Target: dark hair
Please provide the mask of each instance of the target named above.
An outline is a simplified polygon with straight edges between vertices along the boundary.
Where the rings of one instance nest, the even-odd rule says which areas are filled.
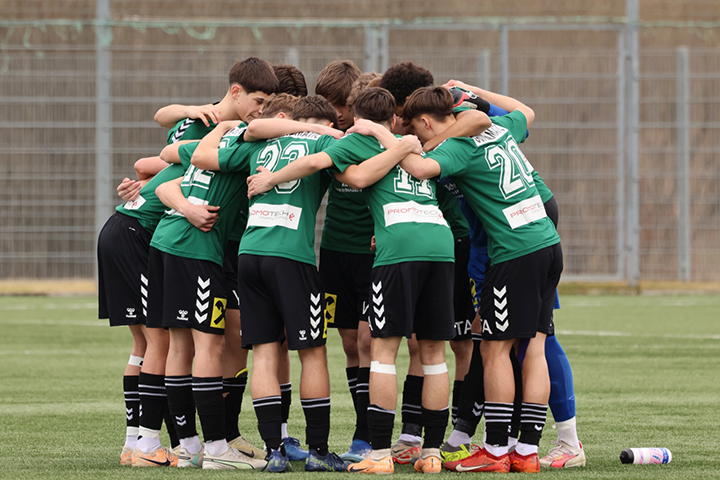
[[[274,96],[265,102],[262,108],[261,118],[272,118],[281,112],[285,113],[288,117],[292,117],[293,110],[300,97],[298,97],[285,93],[281,93]]]
[[[353,108],[355,116],[375,122],[382,123],[392,121],[396,106],[395,101],[391,93],[385,89],[376,87],[367,88],[360,93],[354,101]]]
[[[259,91],[269,95],[278,92],[278,80],[271,65],[266,61],[256,57],[249,57],[246,59],[235,63],[232,67],[229,73],[229,85],[239,84],[247,94]]]
[[[379,86],[391,92],[398,106],[404,106],[407,98],[411,93],[419,88],[434,85],[434,78],[430,71],[411,62],[404,62],[391,66],[383,75]]]
[[[308,93],[306,82],[303,73],[295,66],[287,64],[281,64],[273,66],[274,72],[279,82],[279,86],[278,93],[288,93],[288,94],[300,97],[306,96]]]
[[[338,60],[330,63],[321,71],[316,82],[315,93],[324,97],[333,105],[342,106],[346,105],[346,101],[354,82],[362,73],[360,69],[350,60]]]
[[[441,120],[448,116],[453,114],[453,98],[451,93],[444,87],[431,87],[418,88],[408,97],[403,110],[402,118],[405,125],[409,124],[413,119],[421,115],[426,114],[431,116],[436,120]]]
[[[347,98],[346,105],[351,108],[355,100],[360,93],[366,88],[370,86],[370,83],[377,79],[381,78],[381,74],[374,72],[367,72],[360,75],[355,81],[352,86],[349,94]]]
[[[334,107],[323,97],[318,95],[313,96],[306,96],[299,99],[295,105],[293,112],[293,119],[306,119],[310,118],[325,119],[333,123],[336,128],[338,124],[337,113]]]

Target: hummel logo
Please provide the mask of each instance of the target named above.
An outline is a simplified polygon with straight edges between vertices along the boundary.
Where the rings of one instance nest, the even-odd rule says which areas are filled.
[[[126,318],[136,318],[135,312],[135,308],[126,308],[127,313]]]
[[[542,431],[543,427],[539,425],[534,425],[535,430],[538,431]]]
[[[184,415],[180,416],[175,416],[176,422],[178,426],[183,426],[187,424],[186,416]]]
[[[300,330],[299,332],[300,336],[299,339],[305,341],[303,340],[307,340],[306,334],[306,330]]]
[[[178,310],[178,317],[175,318],[178,320],[186,321],[188,320],[187,315],[188,315],[188,311],[186,310]]]

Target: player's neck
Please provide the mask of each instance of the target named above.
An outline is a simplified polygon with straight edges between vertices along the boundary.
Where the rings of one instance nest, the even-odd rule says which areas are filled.
[[[234,100],[229,89],[228,91],[222,100],[218,103],[217,107],[220,112],[221,117],[223,121],[241,120],[245,122],[247,119],[241,119],[238,115],[234,106]]]

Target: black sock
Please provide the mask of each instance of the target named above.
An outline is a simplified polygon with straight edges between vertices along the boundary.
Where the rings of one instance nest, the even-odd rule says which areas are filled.
[[[460,396],[464,382],[461,380],[455,380],[453,384],[452,397],[452,423],[454,426],[457,422],[459,408]]]
[[[404,383],[402,405],[402,433],[417,436],[422,436],[422,389],[424,377],[411,375],[407,375]]]
[[[192,383],[193,394],[203,433],[203,438],[205,442],[221,440],[225,440],[224,421],[225,414],[224,407],[222,377],[196,377],[192,376]]]
[[[486,426],[486,443],[495,446],[508,446],[508,433],[513,412],[513,404],[505,403],[489,402],[485,401],[484,410]]]
[[[138,386],[138,375],[125,375],[123,378],[123,385],[126,413],[126,426],[130,428],[139,428],[140,423],[140,398]]]
[[[223,379],[223,393],[227,393],[224,399],[225,407],[225,431],[226,439],[230,441],[240,436],[238,424],[238,419],[241,411],[243,396],[247,383],[248,373],[245,369],[241,374],[233,378],[227,378]]]
[[[439,448],[442,444],[445,432],[448,422],[449,413],[448,408],[440,410],[428,410],[423,407],[422,412],[424,435],[424,439],[423,448]]]
[[[268,449],[279,450],[282,441],[281,436],[281,396],[271,396],[253,399],[253,405],[258,422],[258,430]]]
[[[358,407],[357,398],[357,391],[358,373],[359,367],[346,367],[346,375],[349,389],[353,403],[354,408],[356,415],[356,430],[357,428],[358,421],[357,418]]]
[[[170,414],[169,407],[166,401],[166,404],[163,417],[168,435],[170,439],[171,448],[174,448],[180,445],[179,438],[177,431],[175,427],[175,423],[172,415]],[[193,414],[194,417],[194,411]]]
[[[183,439],[193,437],[197,435],[197,431],[195,413],[195,401],[193,393],[192,375],[184,375],[182,376],[166,376],[165,380],[168,402],[168,407],[171,421],[167,425],[173,424],[178,437]]]
[[[515,388],[514,407],[509,434],[510,437],[517,439],[521,428],[521,413],[523,406],[523,387],[522,368],[516,355],[514,348],[510,351],[510,359],[512,364],[513,370]]]
[[[369,382],[370,368],[359,368],[358,372],[356,396],[357,396],[357,405],[356,409],[357,415],[357,424],[353,439],[359,439],[370,443],[370,437],[368,428],[367,409],[369,405]]]
[[[328,452],[328,441],[330,426],[330,397],[323,398],[301,399],[302,406],[306,421],[306,441],[310,449],[316,450],[319,455],[324,457]]]
[[[292,383],[280,384],[281,396],[281,423],[287,423],[288,421],[290,409],[292,398]]]
[[[530,403],[522,403],[521,426],[521,439],[522,443],[538,446],[542,435],[542,431],[546,421],[547,409],[547,405],[534,404]]]
[[[473,336],[473,352],[470,365],[469,370],[464,379],[458,406],[458,419],[454,429],[467,433],[470,437],[474,436],[477,426],[483,414],[484,398],[484,371],[479,348],[481,341]]]
[[[144,428],[156,431],[160,431],[162,424],[167,400],[164,379],[164,375],[157,375],[140,372],[138,380],[138,388],[140,400],[140,426]]]
[[[374,450],[388,449],[391,448],[393,427],[394,425],[395,411],[384,409],[374,404],[369,404],[367,416],[371,443]]]

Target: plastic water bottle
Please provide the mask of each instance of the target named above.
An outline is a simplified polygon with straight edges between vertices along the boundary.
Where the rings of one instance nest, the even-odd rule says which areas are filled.
[[[672,458],[672,454],[667,448],[630,448],[622,451],[620,455],[620,459],[623,464],[666,464],[671,462]]]

